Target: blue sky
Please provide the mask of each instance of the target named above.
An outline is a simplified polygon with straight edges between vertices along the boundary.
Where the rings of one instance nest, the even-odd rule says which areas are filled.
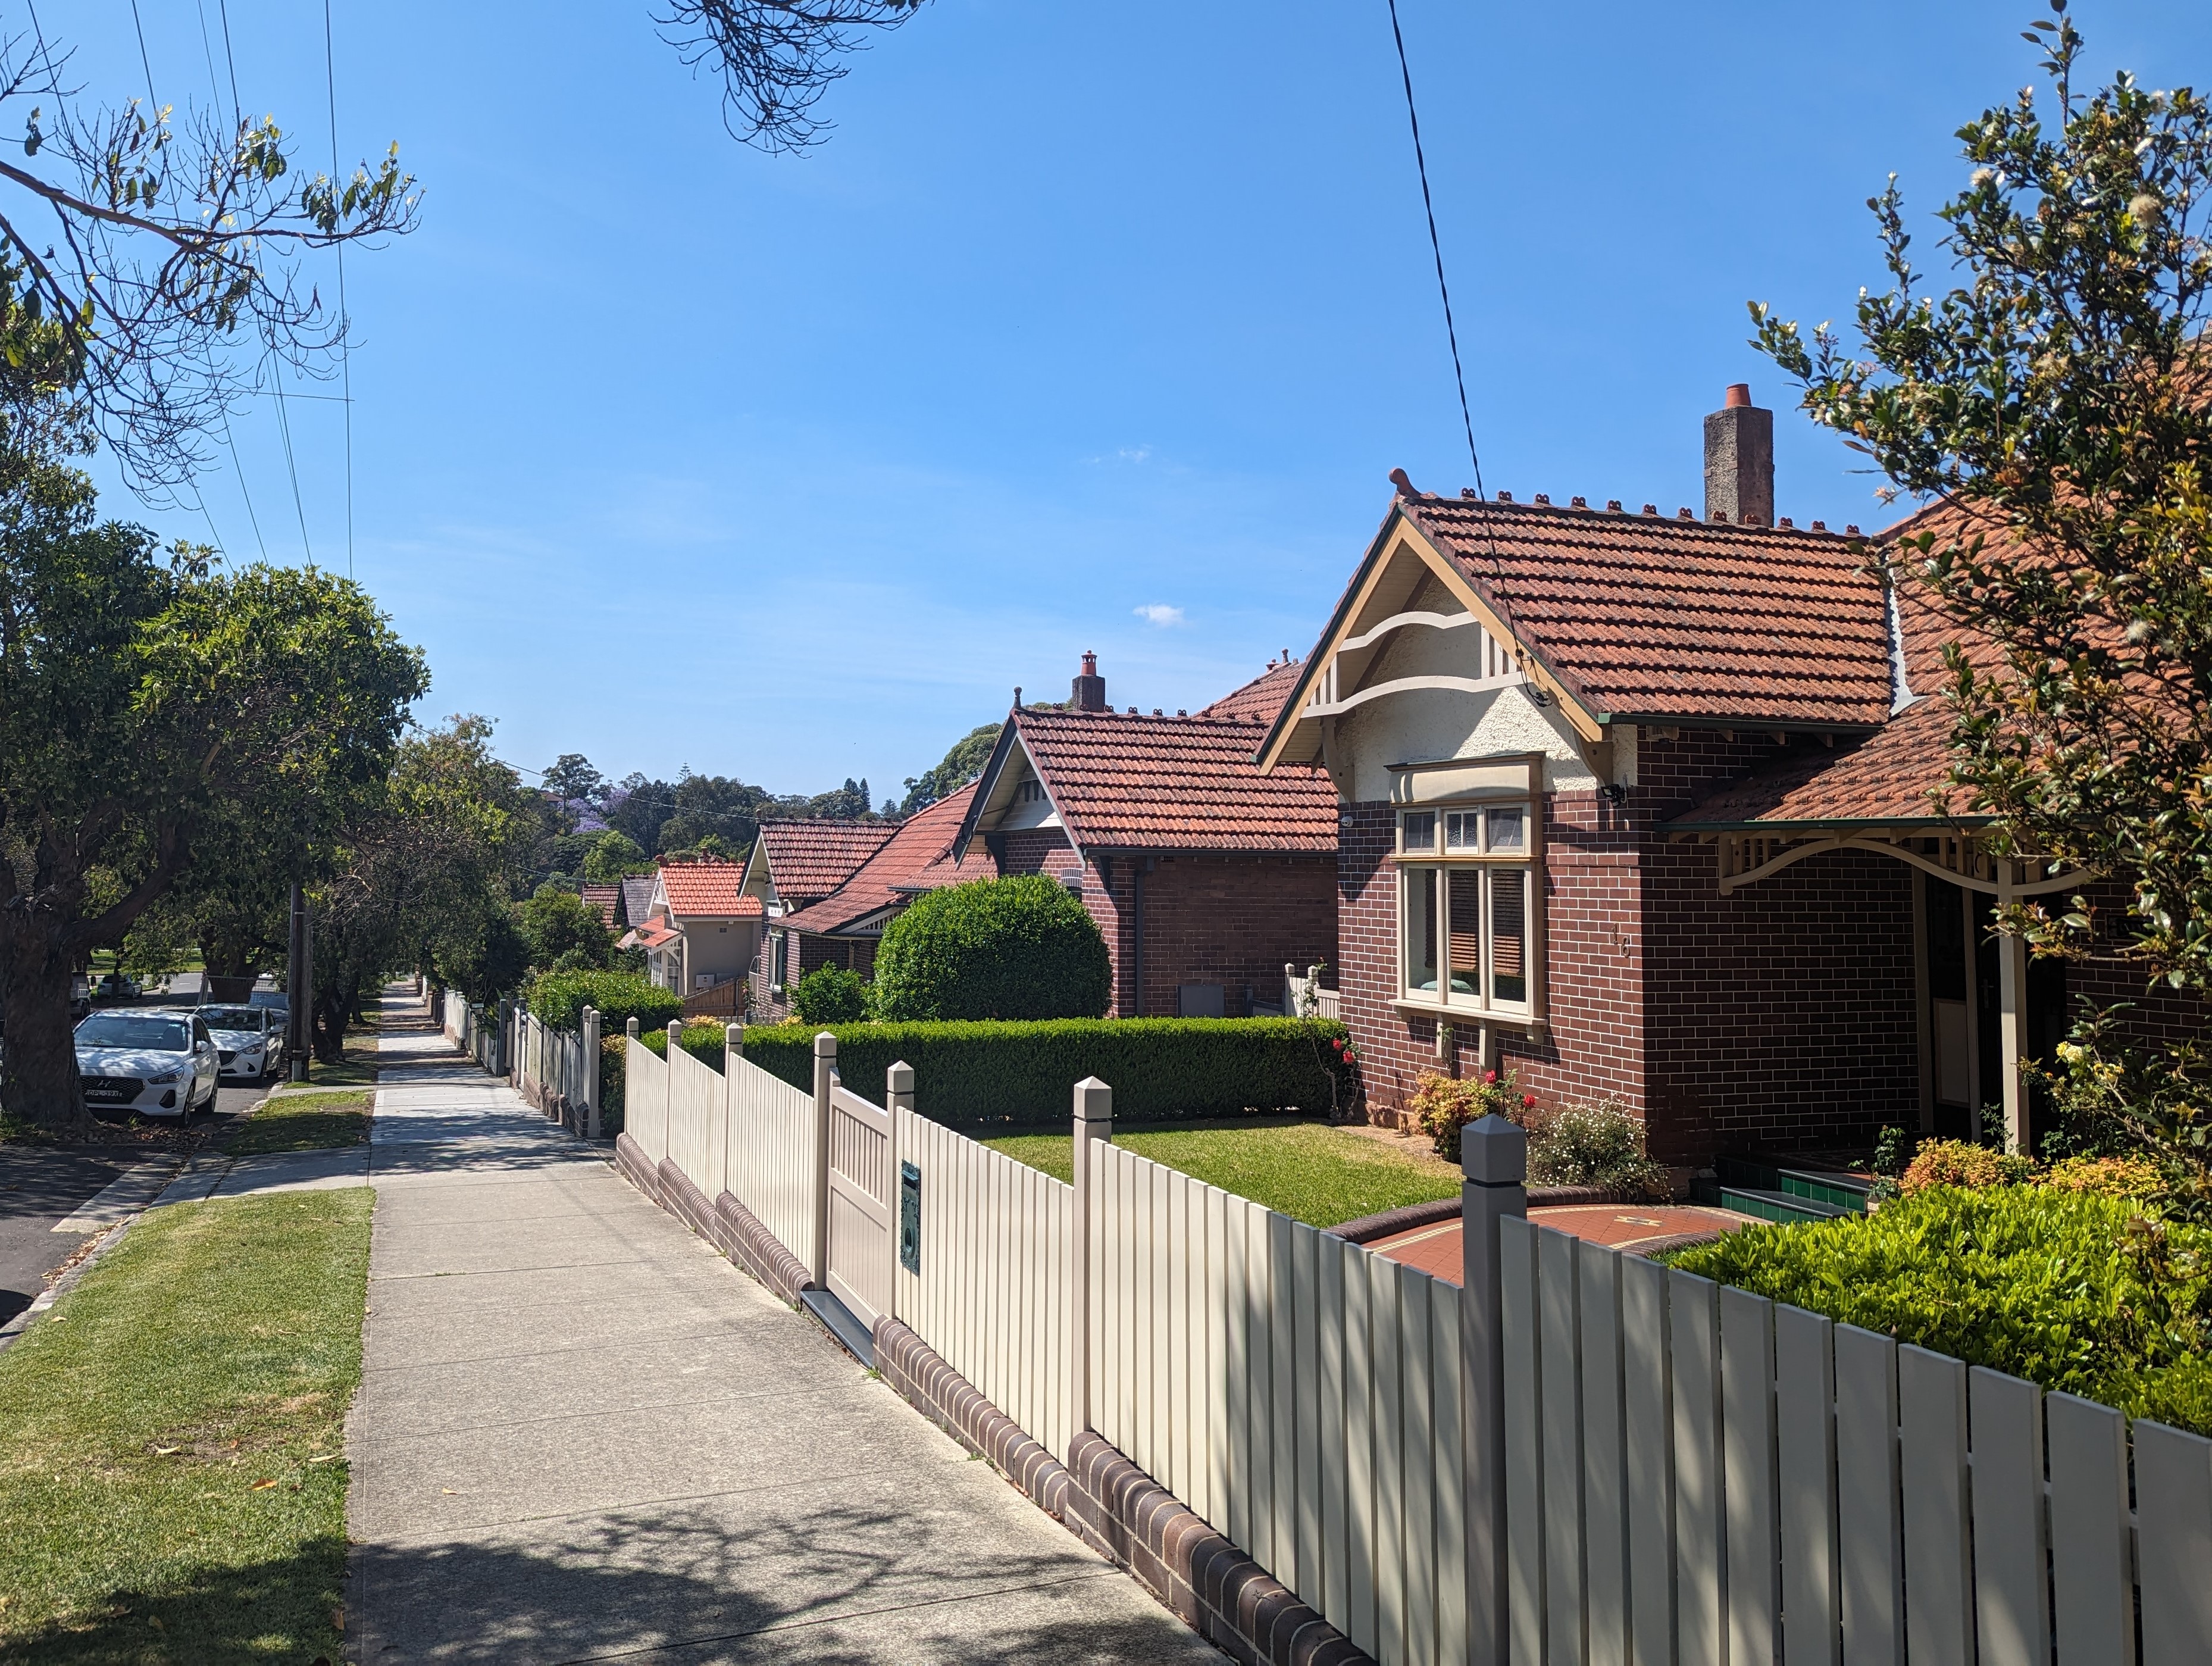
[[[427,714],[484,712],[518,764],[580,750],[611,773],[695,769],[809,793],[864,775],[882,796],[1024,690],[1060,698],[1082,649],[1097,649],[1116,704],[1194,708],[1310,642],[1389,502],[1393,465],[1430,490],[1470,483],[1384,1],[1091,6],[939,0],[860,58],[826,104],[836,131],[805,157],[765,157],[726,138],[714,82],[693,79],[637,4],[492,6],[334,0],[338,136],[348,163],[395,137],[427,190],[419,233],[347,263],[354,351],[352,564],[434,670]],[[1508,6],[1401,0],[1486,481],[1491,489],[1700,505],[1699,418],[1736,380],[1777,409],[1779,512],[1874,526],[1885,515],[1844,450],[1792,413],[1787,389],[1745,344],[1749,297],[1807,321],[1842,315],[1880,273],[1864,201],[1893,168],[1921,211],[1960,183],[1953,129],[2034,77],[2026,3]],[[203,486],[217,537],[234,558],[348,560],[342,405],[291,401],[292,457],[263,398]],[[240,94],[328,157],[321,8],[227,0]],[[2154,86],[2212,82],[2212,9],[2174,0],[2082,1],[2096,73],[2124,64]],[[157,94],[203,104],[224,64],[217,0],[139,0]],[[54,0],[40,15],[94,92],[127,98],[144,85],[129,0]],[[143,510],[116,485],[107,502],[169,534],[209,535],[198,514]]]

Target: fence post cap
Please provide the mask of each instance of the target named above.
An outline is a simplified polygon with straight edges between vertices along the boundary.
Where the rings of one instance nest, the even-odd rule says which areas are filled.
[[[1518,1184],[1525,1180],[1527,1170],[1527,1135],[1524,1130],[1507,1119],[1493,1113],[1467,1125],[1462,1131],[1462,1168],[1465,1177],[1474,1183],[1496,1186]]]
[[[744,1032],[744,1025],[739,1023],[725,1025],[726,1045],[732,1047],[741,1047]]]
[[[633,1014],[626,1020],[625,1032],[629,1037],[636,1037],[641,1034],[640,1019]]]
[[[835,1035],[826,1030],[817,1034],[812,1046],[815,1057],[835,1059],[837,1052],[837,1043]]]
[[[1084,1121],[1110,1121],[1112,1117],[1112,1090],[1109,1085],[1092,1075],[1077,1082],[1073,1087],[1073,1114],[1077,1119]]]
[[[914,1090],[915,1071],[913,1067],[902,1060],[893,1063],[887,1068],[886,1076],[887,1091],[895,1093],[911,1093]]]

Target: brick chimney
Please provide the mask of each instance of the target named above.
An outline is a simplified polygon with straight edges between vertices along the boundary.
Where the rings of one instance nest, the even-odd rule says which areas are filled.
[[[1723,408],[1704,417],[1705,519],[1771,526],[1774,521],[1773,413],[1752,405],[1748,384],[1735,384],[1726,389]]]
[[[1103,711],[1107,709],[1105,679],[1098,673],[1096,653],[1086,651],[1082,656],[1082,670],[1072,681],[1071,700],[1074,709],[1084,711]]]

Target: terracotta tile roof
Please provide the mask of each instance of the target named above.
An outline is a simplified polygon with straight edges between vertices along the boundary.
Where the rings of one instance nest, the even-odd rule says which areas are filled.
[[[1290,659],[1200,710],[1198,716],[1272,724],[1294,687],[1304,662]]]
[[[757,829],[761,848],[777,895],[787,909],[801,909],[836,891],[897,832],[897,823],[793,819],[763,821]]]
[[[595,909],[599,912],[605,925],[611,929],[616,928],[619,922],[619,912],[622,897],[622,887],[617,884],[585,884],[580,888],[581,899],[586,906]]]
[[[1251,852],[1334,852],[1337,847],[1338,797],[1329,776],[1316,767],[1286,764],[1263,776],[1252,760],[1264,731],[1257,722],[1024,708],[1013,719],[1074,843],[1080,848]]]
[[[682,934],[663,921],[656,921],[640,928],[633,933],[637,944],[648,949],[659,948],[679,938]]]
[[[621,883],[623,920],[631,927],[641,925],[649,915],[654,882],[650,875],[624,879]]]
[[[1680,830],[1815,823],[1979,822],[1987,818],[1966,813],[1958,789],[1944,790],[1954,716],[1947,702],[1938,698],[1922,699],[1876,733],[1859,741],[1780,759],[1716,793],[1668,824]]]
[[[764,912],[760,898],[742,896],[743,864],[713,859],[691,861],[662,861],[658,873],[672,914],[680,919],[689,917],[728,918],[758,917]]]
[[[976,788],[972,782],[893,827],[890,836],[833,895],[789,916],[781,923],[804,931],[826,934],[838,932],[910,897],[914,891],[978,876],[957,873],[947,860]]]
[[[1638,514],[1416,496],[1400,498],[1398,508],[1448,555],[1547,666],[1595,711],[1623,717],[1701,717],[1753,721],[1879,724],[1887,717],[1891,694],[1884,597],[1840,535],[1729,525]]]

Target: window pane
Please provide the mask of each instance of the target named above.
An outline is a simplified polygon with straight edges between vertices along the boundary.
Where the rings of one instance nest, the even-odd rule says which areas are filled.
[[[1519,806],[1493,809],[1487,812],[1489,824],[1489,849],[1498,852],[1516,852],[1525,848],[1524,812]]]
[[[1527,887],[1530,877],[1524,868],[1493,868],[1487,873],[1492,890],[1492,996],[1496,1002],[1519,1005],[1528,1001]]]
[[[1447,871],[1447,891],[1450,996],[1474,999],[1479,994],[1480,971],[1480,869],[1464,866]]]
[[[1445,847],[1447,850],[1479,850],[1479,814],[1474,812],[1449,812],[1446,817]]]
[[[1409,852],[1429,852],[1434,850],[1436,837],[1436,816],[1434,812],[1406,812],[1401,818],[1402,832],[1401,849]]]
[[[1437,873],[1429,869],[1411,869],[1402,874],[1406,988],[1409,993],[1435,993],[1437,986],[1438,921],[1437,916]]]

